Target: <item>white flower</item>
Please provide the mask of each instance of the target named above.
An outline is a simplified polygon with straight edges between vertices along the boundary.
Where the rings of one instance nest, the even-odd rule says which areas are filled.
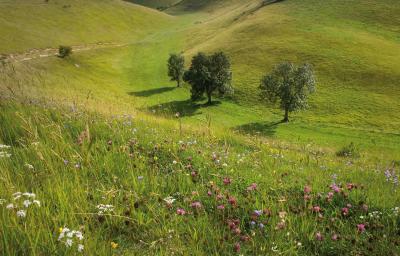
[[[176,159],[175,161],[174,159],[173,164],[176,165],[177,163]]]
[[[78,231],[76,232],[76,236],[79,240],[83,240],[84,238],[82,232]]]
[[[25,166],[29,169],[34,169],[33,165],[26,163]]]
[[[10,158],[11,156],[12,155],[6,152],[0,151],[0,158]]]
[[[27,209],[31,203],[32,204],[33,203],[29,200],[25,200],[23,203],[23,204]]]
[[[80,244],[78,246],[78,252],[82,252],[84,249],[84,245]]]
[[[176,200],[176,199],[170,196],[167,197],[163,199],[166,203],[170,205],[174,203]]]
[[[11,203],[7,205],[6,208],[9,209],[13,209],[14,208],[14,204]]]
[[[11,146],[0,144],[0,149],[6,149],[11,148]]]
[[[33,203],[37,204],[40,208],[41,204],[40,201],[36,200],[33,200]]]
[[[73,243],[72,239],[67,239],[65,244],[66,244],[67,247],[71,247]]]
[[[37,196],[35,195],[37,194],[27,192],[23,193],[23,195],[29,198],[34,198]]]
[[[67,237],[72,238],[74,234],[74,231],[69,232],[67,233]]]
[[[16,215],[17,213],[17,217],[25,218],[26,216],[26,211],[24,210],[21,210],[17,211]]]

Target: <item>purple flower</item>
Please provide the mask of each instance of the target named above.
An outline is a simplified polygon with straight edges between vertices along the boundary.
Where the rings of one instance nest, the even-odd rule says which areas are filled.
[[[67,165],[68,165],[69,161],[67,160],[63,160],[64,164]]]
[[[263,223],[259,223],[259,227],[260,229],[264,229],[264,224]]]
[[[255,210],[254,212],[254,216],[255,215],[258,217],[262,215],[263,211],[261,210]]]
[[[357,226],[357,230],[361,233],[365,231],[365,224],[358,224]]]
[[[224,210],[225,208],[225,206],[223,205],[218,205],[217,208],[219,210]]]

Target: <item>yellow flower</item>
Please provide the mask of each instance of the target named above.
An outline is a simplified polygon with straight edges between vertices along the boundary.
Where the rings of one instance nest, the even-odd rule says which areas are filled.
[[[116,249],[118,246],[118,244],[114,242],[111,242],[111,247],[112,249]]]
[[[63,227],[60,227],[59,229],[59,233],[62,233],[63,229]]]

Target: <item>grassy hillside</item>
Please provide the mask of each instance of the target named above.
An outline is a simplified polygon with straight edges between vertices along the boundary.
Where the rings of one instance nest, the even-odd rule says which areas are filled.
[[[128,42],[139,39],[145,35],[170,24],[171,18],[162,13],[133,4],[117,0],[80,1],[74,0],[63,0],[65,1],[51,0],[46,3],[44,0],[31,0],[29,1],[17,0],[15,1],[0,1],[0,36],[3,40],[0,44],[0,53],[13,53],[35,48],[57,47],[61,44],[68,45],[80,45],[89,43],[106,42]]]
[[[10,54],[40,48],[107,42],[116,43],[108,47],[76,51],[68,58],[47,57],[10,59],[0,64],[0,227],[0,255],[76,255],[80,249],[84,255],[399,255],[400,196],[399,192],[400,126],[400,93],[398,82],[400,78],[399,2],[392,0],[375,1],[365,0],[287,0],[267,5],[257,0],[184,1],[163,13],[125,1],[114,0],[4,1],[0,0],[0,53]],[[191,56],[199,51],[213,52],[224,50],[231,58],[236,92],[233,98],[219,99],[211,106],[189,100],[189,86],[178,88],[167,76],[166,61],[170,52],[184,52],[188,66]],[[314,64],[318,80],[317,93],[312,96],[310,110],[292,114],[290,123],[281,125],[282,111],[259,101],[257,87],[262,75],[283,60]],[[138,1],[134,2],[156,8],[171,1]],[[355,149],[348,147],[354,141]]]
[[[3,100],[0,106],[0,140],[4,154],[0,159],[1,186],[0,225],[0,252],[5,255],[37,254],[75,255],[79,244],[84,246],[83,255],[150,255],[193,254],[198,255],[267,254],[280,252],[286,255],[369,254],[394,255],[399,252],[398,224],[400,213],[395,208],[400,201],[394,176],[385,178],[386,161],[377,162],[367,158],[341,158],[328,151],[311,145],[298,147],[291,144],[261,140],[257,137],[244,137],[205,128],[195,130],[185,126],[182,131],[176,122],[148,121],[139,116],[125,115],[105,116],[81,111],[79,107],[68,110],[38,102],[32,102],[24,106]],[[24,208],[23,200],[34,200],[24,195],[19,200],[17,192],[33,192],[41,207],[34,203]],[[83,240],[74,236],[71,247],[66,246],[67,232],[65,227],[83,233]],[[17,217],[21,209],[26,213],[26,217]],[[391,175],[398,175],[395,166]]]
[[[181,0],[127,0],[127,1],[142,5],[158,9],[165,9],[181,2]]]

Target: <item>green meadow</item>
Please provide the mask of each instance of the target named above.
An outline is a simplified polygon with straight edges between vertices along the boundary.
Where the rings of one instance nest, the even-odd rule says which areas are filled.
[[[398,183],[400,152],[400,25],[398,1],[342,0],[264,1],[254,0],[182,1],[58,0],[0,1],[0,53],[4,60],[0,67],[0,213],[0,253],[6,255],[253,255],[399,255],[400,221]],[[190,101],[190,85],[186,84],[179,88],[167,76],[167,60],[170,53],[183,53],[188,68],[193,56],[200,51],[208,53],[223,51],[229,56],[232,66],[234,95],[214,99],[213,105]],[[308,109],[290,114],[290,123],[280,123],[284,111],[261,100],[258,88],[262,77],[283,61],[312,64],[317,80],[316,94],[311,95]],[[61,45],[72,46],[73,53],[70,57],[42,56],[46,49],[56,49]],[[352,142],[356,149],[346,156],[336,153]]]

